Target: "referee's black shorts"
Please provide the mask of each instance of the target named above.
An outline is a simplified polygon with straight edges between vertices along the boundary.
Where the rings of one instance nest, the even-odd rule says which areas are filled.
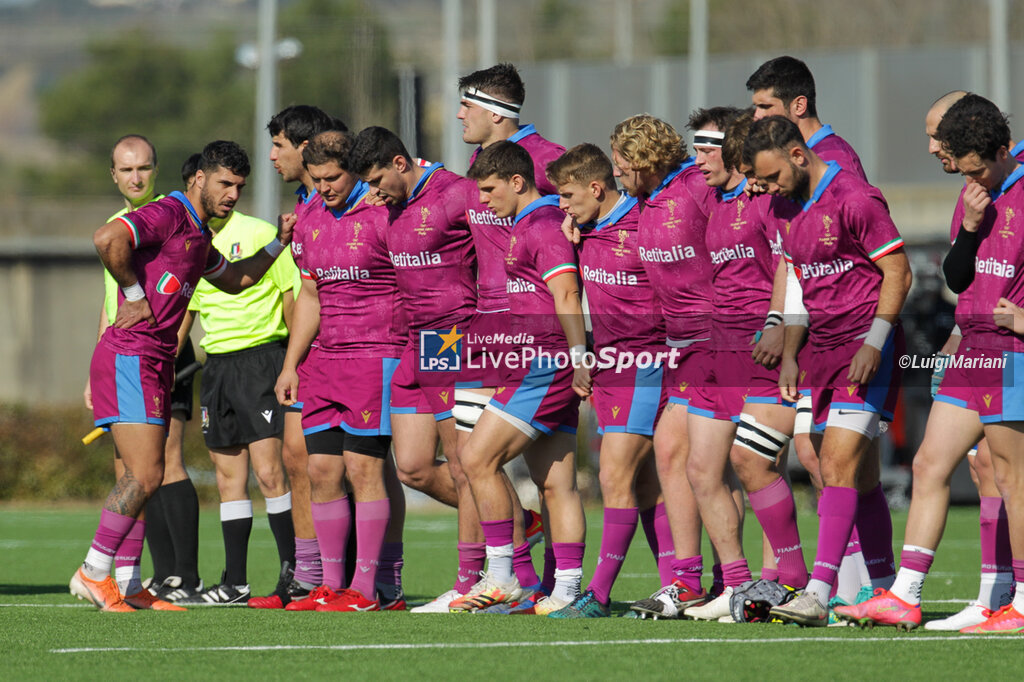
[[[286,341],[279,341],[225,354],[208,354],[200,385],[200,403],[203,434],[208,448],[215,449],[244,445],[270,437],[281,437],[284,426],[284,410],[275,397],[274,386],[281,371],[286,350]]]

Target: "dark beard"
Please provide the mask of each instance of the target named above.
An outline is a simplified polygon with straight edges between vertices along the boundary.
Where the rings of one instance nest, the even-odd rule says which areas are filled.
[[[216,214],[217,206],[212,197],[207,193],[205,185],[200,194],[200,205],[208,220],[212,218],[221,217]]]

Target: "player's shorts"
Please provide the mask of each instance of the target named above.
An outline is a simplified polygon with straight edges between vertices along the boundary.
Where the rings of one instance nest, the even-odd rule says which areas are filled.
[[[652,436],[658,419],[668,401],[663,386],[665,368],[661,366],[629,367],[617,372],[613,369],[593,371],[592,400],[598,423],[598,433],[625,433]]]
[[[509,340],[514,338],[510,331],[511,323],[509,312],[503,311],[484,313],[477,311],[467,324],[462,349],[463,366],[456,379],[456,388],[494,388],[504,383],[500,359],[517,348]]]
[[[170,412],[184,412],[186,421],[190,420],[192,416],[194,400],[194,384],[195,372],[180,380],[175,380],[172,388],[170,400]],[[183,370],[197,362],[194,349],[191,339],[186,339],[185,344],[176,359],[174,367],[175,377]]]
[[[148,355],[128,355],[118,353],[101,342],[95,348],[90,367],[90,381],[93,403],[94,421],[96,426],[103,426],[115,423],[155,424],[167,426],[170,412],[170,388],[173,377],[173,361]]]
[[[302,428],[305,435],[338,427],[349,434],[368,436],[391,435],[390,411],[391,381],[399,362],[398,358],[349,358],[333,356],[316,349],[310,353],[305,364],[309,366],[309,380],[303,395]]]
[[[410,341],[403,350],[398,366],[392,378],[390,414],[433,414],[437,422],[451,417],[455,402],[454,394],[455,380],[458,373],[442,371],[434,372],[422,372],[418,369],[419,353],[418,341]]]
[[[556,431],[575,433],[578,423],[579,397],[572,388],[574,371],[571,366],[559,369],[547,358],[536,358],[518,383],[498,387],[487,408],[515,418],[539,432],[548,435]]]
[[[284,426],[284,410],[275,397],[274,387],[283,365],[286,347],[282,342],[273,342],[230,353],[208,355],[200,386],[200,405],[203,434],[208,448],[215,449],[247,444],[271,437],[281,437]]]
[[[820,349],[812,347],[808,354],[807,383],[811,388],[814,425],[818,431],[824,429],[827,425],[830,410],[852,410],[879,414],[883,421],[891,421],[898,396],[903,370],[897,365],[897,358],[904,354],[905,345],[902,327],[897,326],[890,333],[882,349],[879,367],[873,379],[866,385],[851,383],[847,377],[853,357],[863,344],[861,339],[857,339],[840,348],[830,349]]]
[[[694,395],[694,388],[705,383],[707,374],[710,370],[713,360],[713,356],[709,340],[703,340],[692,343],[684,348],[677,348],[678,354],[666,367],[664,375],[665,387],[668,402],[683,405],[689,405],[690,398]]]
[[[305,386],[312,382],[312,377],[310,374],[308,358],[317,350],[318,346],[314,345],[309,350],[307,356],[297,367],[296,372],[299,383],[297,391],[297,395],[293,397],[295,401],[291,405],[283,406],[284,411],[301,414],[303,409],[303,398],[305,394]]]
[[[981,423],[994,423],[1014,421],[1024,421],[1024,353],[965,347],[963,342],[958,353],[960,365],[947,367],[935,400],[978,412]]]
[[[734,350],[717,349],[711,353],[711,368],[706,377],[705,382],[695,387],[688,406],[688,412],[708,418],[738,422],[745,403],[773,404],[791,407],[795,405],[782,399],[778,385],[779,372],[777,368],[770,370],[754,361],[750,349]]]

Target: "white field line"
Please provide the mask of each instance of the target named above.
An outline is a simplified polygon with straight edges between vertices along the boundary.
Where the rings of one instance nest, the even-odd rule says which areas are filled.
[[[798,637],[743,639],[701,638],[677,638],[598,640],[442,643],[395,643],[340,645],[290,645],[199,647],[88,647],[51,649],[50,653],[59,654],[129,652],[147,652],[189,653],[198,652],[307,651],[435,650],[486,649],[539,647],[610,646],[701,644],[730,645],[803,644],[810,642],[837,643],[845,645],[856,643],[900,642],[913,643],[959,640],[974,640],[993,639],[1007,641],[1019,646],[1020,638],[1003,635],[921,636],[908,635],[896,637],[849,638],[845,637]]]

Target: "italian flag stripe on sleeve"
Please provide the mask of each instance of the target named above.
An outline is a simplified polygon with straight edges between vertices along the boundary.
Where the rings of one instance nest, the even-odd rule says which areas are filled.
[[[574,273],[578,272],[577,267],[575,263],[565,263],[556,266],[543,273],[542,278],[543,282],[547,282],[555,276],[566,273]]]
[[[138,247],[139,239],[138,229],[126,216],[121,216],[117,218],[128,228],[132,247],[133,249]]]
[[[209,268],[203,273],[203,277],[210,279],[215,279],[221,275],[227,269],[228,261],[221,255],[219,255],[218,260],[215,265]]]
[[[873,251],[869,255],[870,260],[875,261],[899,248],[905,246],[902,237],[897,237],[884,244]]]
[[[783,259],[788,263],[792,263],[793,261],[792,257],[789,253],[784,251],[783,254]]]
[[[309,280],[315,280],[315,279],[308,269],[300,269],[300,274],[301,278]]]

